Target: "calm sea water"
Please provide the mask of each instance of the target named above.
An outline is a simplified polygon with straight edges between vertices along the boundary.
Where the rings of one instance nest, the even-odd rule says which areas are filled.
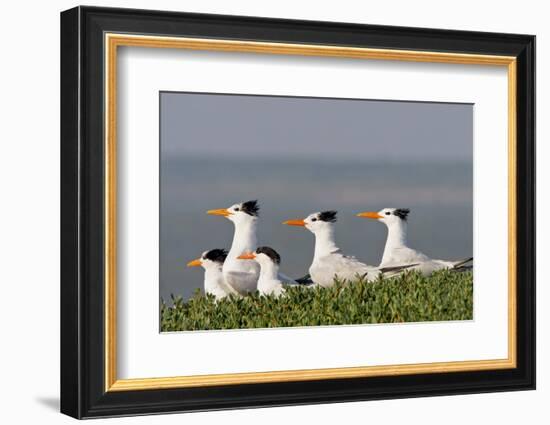
[[[161,160],[160,297],[168,301],[171,294],[188,297],[204,283],[202,269],[186,268],[186,263],[208,249],[230,247],[234,226],[225,218],[206,215],[205,210],[228,207],[234,203],[258,198],[260,205],[259,244],[274,247],[282,256],[281,271],[289,276],[300,277],[307,273],[313,254],[314,239],[312,234],[304,229],[281,225],[286,219],[303,217],[311,212],[329,209],[339,210],[336,234],[337,242],[344,252],[373,265],[379,264],[385,242],[386,228],[380,223],[355,217],[356,212],[393,207],[410,208],[409,225],[409,244],[435,258],[458,259],[472,255],[473,170],[471,162],[400,162],[337,160],[172,158]]]

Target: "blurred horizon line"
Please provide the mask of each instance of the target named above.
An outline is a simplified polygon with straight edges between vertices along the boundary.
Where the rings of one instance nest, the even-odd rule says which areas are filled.
[[[203,154],[179,152],[171,152],[161,151],[160,156],[160,163],[167,161],[178,160],[209,160],[213,161],[232,160],[253,160],[257,159],[263,162],[268,161],[291,161],[340,162],[346,162],[365,163],[382,162],[395,164],[416,163],[432,163],[436,162],[445,163],[471,163],[473,166],[473,158],[469,156],[455,158],[443,157],[425,157],[415,156],[408,158],[398,158],[387,156],[360,157],[347,155],[334,155],[329,158],[325,155],[306,155],[302,154],[294,155],[291,153],[267,157],[263,155],[256,153],[247,154],[246,152],[238,152],[234,154],[230,154],[224,153],[223,158],[213,154]]]

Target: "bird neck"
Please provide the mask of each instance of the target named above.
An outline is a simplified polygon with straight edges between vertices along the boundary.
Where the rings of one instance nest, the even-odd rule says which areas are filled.
[[[205,269],[204,279],[204,283],[205,291],[211,290],[215,288],[219,284],[219,280],[223,278],[222,269],[221,265],[217,266],[209,267]]]
[[[278,279],[279,266],[276,264],[272,262],[261,263],[259,280],[274,280]]]
[[[388,226],[388,233],[384,251],[383,256],[381,263],[387,262],[391,256],[394,249],[406,246],[407,240],[407,225],[404,220],[400,220]]]
[[[321,229],[319,229],[314,233],[315,237],[315,241],[314,260],[321,257],[335,252],[339,250],[335,242],[334,229],[332,226],[328,226]]]
[[[255,250],[257,245],[257,220],[252,220],[235,224],[235,230],[231,248],[228,256],[235,257],[240,255],[245,252],[249,252]]]

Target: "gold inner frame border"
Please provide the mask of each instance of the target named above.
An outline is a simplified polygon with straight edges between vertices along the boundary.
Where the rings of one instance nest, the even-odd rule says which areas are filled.
[[[517,85],[516,58],[512,56],[505,56],[385,49],[265,42],[136,35],[106,33],[104,37],[105,55],[105,127],[104,131],[105,169],[104,203],[105,207],[105,271],[104,275],[105,303],[105,368],[104,373],[105,391],[127,391],[280,382],[419,374],[506,369],[515,368],[517,364],[516,341],[517,323],[516,319],[517,251],[516,164],[517,142],[516,115],[516,89]],[[272,54],[331,57],[418,62],[505,66],[508,73],[508,355],[507,359],[481,360],[336,368],[182,376],[121,379],[117,378],[116,268],[117,262],[116,222],[117,196],[116,166],[117,162],[116,136],[117,110],[117,53],[120,46]]]

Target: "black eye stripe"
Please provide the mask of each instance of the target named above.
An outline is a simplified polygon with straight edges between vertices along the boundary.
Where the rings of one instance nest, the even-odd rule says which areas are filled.
[[[251,216],[258,216],[259,214],[259,205],[257,200],[250,200],[252,201],[248,201],[241,204],[240,207],[242,211],[243,212]]]
[[[406,221],[409,213],[410,213],[410,210],[406,208],[400,208],[398,209],[397,209],[392,213],[396,216]]]
[[[214,250],[207,251],[202,257],[203,259],[212,261],[222,263],[225,261],[227,255],[227,251],[223,249],[212,249]]]
[[[269,247],[265,246],[261,247],[259,247],[255,250],[257,254],[262,254],[262,253],[266,255],[277,264],[280,264],[280,257],[278,253],[273,249]]]
[[[332,223],[336,222],[336,219],[337,211],[332,210],[330,211],[324,211],[318,214],[318,219],[322,221]]]

